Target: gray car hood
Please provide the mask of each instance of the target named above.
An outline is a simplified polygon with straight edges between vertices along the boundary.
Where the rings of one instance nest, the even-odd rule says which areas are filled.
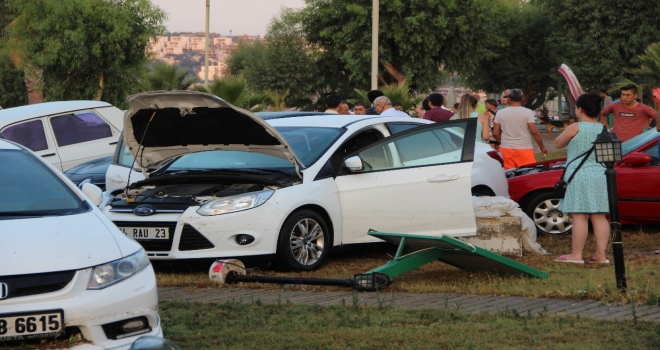
[[[266,154],[287,160],[299,169],[301,163],[283,136],[261,118],[246,110],[234,106],[211,94],[193,91],[154,91],[128,96],[127,101],[129,107],[124,116],[124,141],[139,166],[148,169],[158,168],[169,159],[190,153],[213,150],[238,150]]]

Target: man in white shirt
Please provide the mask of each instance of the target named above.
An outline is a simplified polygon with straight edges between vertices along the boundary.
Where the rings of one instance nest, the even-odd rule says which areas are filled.
[[[508,94],[509,106],[505,109],[498,111],[494,123],[493,133],[496,140],[501,142],[499,150],[502,154],[504,159],[504,168],[507,169],[518,167],[536,162],[532,140],[533,136],[544,156],[548,153],[544,145],[541,137],[536,127],[534,115],[533,111],[522,106],[523,92],[519,89],[511,89]]]
[[[402,111],[399,111],[393,108],[391,100],[387,96],[382,96],[375,99],[373,103],[375,111],[381,116],[390,116],[407,117],[411,116]]]
[[[325,113],[339,114],[339,110],[341,102],[341,97],[337,95],[328,95],[326,99],[327,111],[326,109]]]

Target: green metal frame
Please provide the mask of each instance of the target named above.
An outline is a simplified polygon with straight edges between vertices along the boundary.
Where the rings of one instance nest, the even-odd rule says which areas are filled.
[[[472,254],[496,261],[496,262],[517,270],[523,275],[546,279],[550,276],[545,272],[533,268],[484,249],[463,242],[451,237],[445,236],[426,236],[395,233],[386,233],[371,231],[368,234],[394,244],[398,241],[398,248],[394,258],[386,264],[371,270],[365,273],[382,273],[387,275],[390,279],[436,260],[441,260],[453,253]],[[422,240],[427,247],[402,256],[403,250],[406,246],[410,246],[408,239]],[[453,264],[446,261],[443,261],[458,268],[466,269],[458,264]],[[433,246],[440,245],[441,242],[444,247]],[[446,247],[449,243],[450,248]],[[482,270],[490,270],[486,268]]]

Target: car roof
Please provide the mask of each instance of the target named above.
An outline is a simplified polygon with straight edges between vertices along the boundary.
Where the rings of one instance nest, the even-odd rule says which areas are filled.
[[[58,114],[73,111],[93,108],[108,107],[113,106],[107,102],[97,101],[82,101],[67,101],[47,102],[23,106],[4,109],[0,110],[0,127],[21,121],[44,116]]]
[[[22,148],[21,147],[14,143],[3,139],[0,139],[0,150],[19,150]]]
[[[326,127],[343,128],[361,121],[372,119],[377,119],[382,122],[404,122],[408,121],[414,123],[421,123],[421,120],[416,118],[396,117],[372,115],[346,115],[328,114],[326,115],[317,115],[294,117],[275,119],[268,120],[268,123],[275,127],[280,126],[297,126],[320,127]]]

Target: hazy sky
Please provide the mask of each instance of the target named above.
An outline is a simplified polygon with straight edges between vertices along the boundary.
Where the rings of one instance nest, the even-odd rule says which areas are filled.
[[[304,0],[210,0],[210,31],[228,36],[231,29],[233,35],[264,35],[271,19],[279,14],[281,7],[299,8],[304,7]],[[150,0],[169,15],[165,25],[169,32],[180,32],[185,31],[196,32],[205,30],[205,22],[206,0]]]

